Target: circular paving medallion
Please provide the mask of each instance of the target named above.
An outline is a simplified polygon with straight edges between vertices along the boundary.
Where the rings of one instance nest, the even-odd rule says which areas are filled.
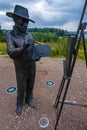
[[[12,94],[16,92],[16,87],[12,86],[12,87],[7,88],[6,93],[8,94]]]
[[[49,120],[45,117],[41,118],[40,118],[39,122],[39,126],[42,128],[46,128],[49,124]]]
[[[54,84],[56,83],[51,80],[47,81],[46,82],[46,86],[50,86],[49,87],[56,85]]]

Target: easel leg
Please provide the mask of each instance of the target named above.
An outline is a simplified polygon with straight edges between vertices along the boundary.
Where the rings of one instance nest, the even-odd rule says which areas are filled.
[[[62,103],[61,103],[59,108],[59,103],[58,101],[57,108],[57,118],[56,123],[54,129],[55,130],[57,129],[57,127],[61,114],[64,103],[67,93],[69,87],[70,81],[70,80],[69,78],[65,87],[64,94],[63,93]],[[62,91],[58,100],[59,101],[61,97]],[[63,87],[63,86],[62,85],[62,87]]]
[[[59,103],[59,100],[64,86],[65,80],[64,76],[63,76],[60,86],[60,88],[59,88],[57,96],[55,101],[54,108],[56,109]]]

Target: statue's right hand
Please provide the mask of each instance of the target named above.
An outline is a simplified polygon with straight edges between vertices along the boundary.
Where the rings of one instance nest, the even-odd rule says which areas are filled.
[[[24,50],[28,48],[30,45],[31,44],[24,44],[23,47]]]

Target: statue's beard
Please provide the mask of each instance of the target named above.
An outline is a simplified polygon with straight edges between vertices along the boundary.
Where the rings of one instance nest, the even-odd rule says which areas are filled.
[[[27,26],[24,26],[16,25],[17,30],[21,33],[26,33],[27,29]]]

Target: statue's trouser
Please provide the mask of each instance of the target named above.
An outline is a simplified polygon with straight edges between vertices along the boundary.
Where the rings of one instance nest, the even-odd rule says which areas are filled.
[[[35,79],[36,69],[36,65],[37,64],[33,63],[31,68],[29,72],[29,75],[27,76],[23,74],[20,72],[16,72],[17,87],[17,104],[23,104],[24,98],[27,100],[29,100],[29,98],[33,98],[33,91]]]

